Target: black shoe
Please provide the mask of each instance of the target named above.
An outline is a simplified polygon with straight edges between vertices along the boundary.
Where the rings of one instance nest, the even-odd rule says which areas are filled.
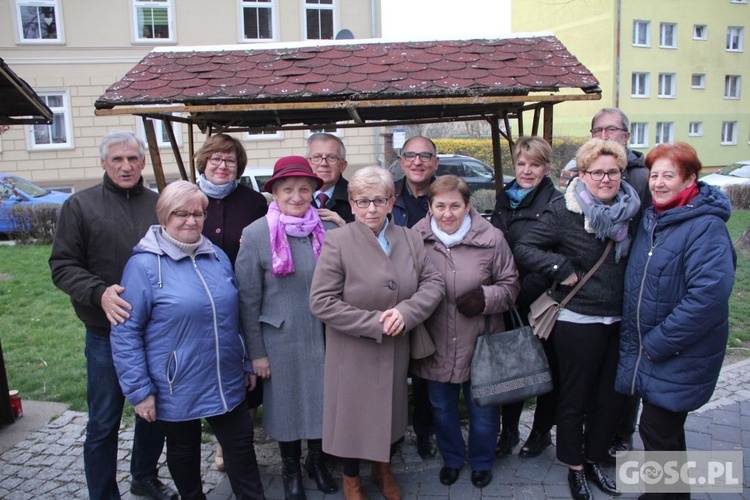
[[[309,478],[314,480],[318,489],[322,492],[328,494],[334,493],[338,491],[338,487],[332,477],[330,472],[327,467],[322,452],[315,452],[310,449],[305,464],[305,469]]]
[[[440,482],[444,485],[449,486],[455,483],[459,476],[460,468],[454,468],[446,466],[443,466],[440,471],[439,476]]]
[[[471,478],[471,482],[475,487],[480,489],[485,487],[491,482],[492,478],[492,473],[490,469],[486,471],[472,471]]]
[[[592,497],[592,493],[589,487],[584,470],[577,470],[569,469],[568,478],[568,482],[573,500],[590,500]]]
[[[584,462],[584,468],[586,477],[593,481],[598,488],[605,493],[614,496],[618,496],[621,494],[617,491],[615,482],[610,479],[599,464],[594,463]]]
[[[496,456],[499,457],[510,455],[514,446],[520,442],[520,435],[518,429],[512,430],[503,429],[498,439],[496,447]]]
[[[436,453],[436,446],[433,437],[430,435],[418,435],[416,441],[417,439],[417,451],[420,457],[425,460],[429,458],[435,457]]]
[[[519,452],[519,456],[523,458],[531,458],[540,455],[547,447],[551,445],[551,435],[549,431],[543,434],[535,430],[532,430],[528,438]]]
[[[607,461],[611,463],[615,463],[616,461],[617,453],[627,452],[632,450],[632,437],[628,440],[619,437],[615,437],[612,443],[608,449],[607,457]]]
[[[136,496],[145,496],[153,500],[179,500],[179,496],[176,492],[156,478],[149,478],[143,481],[131,480],[130,493]]]

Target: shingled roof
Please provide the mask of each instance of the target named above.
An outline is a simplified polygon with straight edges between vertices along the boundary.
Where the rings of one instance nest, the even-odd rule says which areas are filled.
[[[245,128],[283,128],[288,125],[307,126],[349,121],[358,126],[416,120],[471,119],[509,108],[519,110],[530,101],[558,102],[574,99],[598,99],[600,92],[597,79],[551,34],[494,39],[396,42],[374,40],[320,41],[316,44],[304,43],[215,48],[175,48],[154,50],[96,100],[97,115],[127,113],[149,115],[177,111],[189,112],[189,121],[202,125]]]
[[[2,58],[0,58],[0,125],[29,124],[47,124],[52,123],[53,113],[46,104],[27,83],[12,71]]]

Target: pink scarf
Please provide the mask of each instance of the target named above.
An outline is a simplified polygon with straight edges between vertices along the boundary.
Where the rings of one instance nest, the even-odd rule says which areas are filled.
[[[272,275],[278,277],[294,273],[294,265],[292,259],[291,250],[286,236],[303,237],[313,234],[312,245],[314,256],[317,263],[323,244],[325,231],[316,209],[310,206],[302,218],[285,215],[281,212],[275,200],[269,206],[267,217],[270,233],[272,265]]]

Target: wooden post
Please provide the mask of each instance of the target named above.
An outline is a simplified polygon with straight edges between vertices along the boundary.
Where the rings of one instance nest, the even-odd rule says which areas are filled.
[[[495,185],[496,193],[498,193],[502,190],[504,185],[503,180],[503,172],[501,160],[501,148],[499,120],[501,118],[496,114],[489,119],[491,130],[491,135],[493,151],[493,165],[495,172]]]
[[[158,147],[158,143],[156,137],[153,123],[148,117],[142,117],[143,124],[148,143],[149,151],[157,185],[158,191],[161,192],[166,186],[166,182]]]
[[[0,425],[3,425],[13,423],[15,420],[10,402],[9,392],[9,388],[2,349],[1,341],[0,343]]]

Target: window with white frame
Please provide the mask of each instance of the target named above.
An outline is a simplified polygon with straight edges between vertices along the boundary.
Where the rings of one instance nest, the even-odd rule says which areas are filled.
[[[629,143],[631,147],[648,147],[648,123],[644,122],[631,122],[630,126],[631,130],[630,143]]]
[[[674,140],[674,122],[656,122],[656,131],[655,144],[668,143],[672,143]]]
[[[153,124],[158,147],[161,148],[171,148],[171,144],[169,138],[168,130],[166,121],[156,119],[158,120],[150,120]],[[181,123],[175,121],[171,122],[177,145],[180,146],[182,142],[182,127]],[[147,144],[147,139],[142,119],[138,118],[137,123],[142,138]]]
[[[650,46],[650,21],[634,20],[633,23],[633,37],[632,44],[635,46],[647,47]]]
[[[318,39],[334,39],[334,23],[334,0],[304,0],[305,24],[305,38],[309,40]]]
[[[71,114],[69,97],[66,91],[39,91],[38,94],[53,113],[53,123],[49,125],[33,125],[27,126],[29,149],[35,150],[54,149],[68,149],[73,147],[73,140]]]
[[[336,127],[320,127],[318,128],[312,128],[307,131],[306,134],[307,137],[315,133],[327,133],[332,134],[340,138],[344,136],[344,129],[340,129]]]
[[[697,136],[703,136],[703,123],[701,122],[690,122],[689,124],[689,128],[688,135],[696,137]]]
[[[174,41],[174,23],[173,0],[132,0],[133,14],[134,42],[170,42]]]
[[[693,73],[691,77],[691,87],[697,89],[705,89],[706,81],[706,74]]]
[[[672,98],[676,97],[676,74],[672,73],[660,73],[658,83],[658,98]]]
[[[660,23],[660,48],[677,48],[677,23]]]
[[[743,51],[744,45],[744,27],[728,27],[727,32],[726,51]]]
[[[695,24],[693,30],[693,39],[696,40],[707,40],[707,26],[705,25],[701,25]]]
[[[649,73],[641,73],[633,72],[631,80],[631,97],[637,97],[642,98],[649,97]]]
[[[737,75],[725,75],[725,80],[724,99],[740,99],[741,81],[741,76]]]
[[[730,3],[740,3],[742,4],[747,3],[747,0],[730,0]]]
[[[276,17],[278,13],[278,8],[276,4],[276,0],[240,0],[240,4],[241,14],[240,18],[242,24],[240,37],[242,41],[272,41],[276,39],[275,36]]]
[[[247,133],[244,134],[243,139],[254,141],[273,141],[271,140],[279,141],[284,139],[284,131],[259,131],[261,132]]]
[[[64,43],[62,24],[62,11],[57,0],[16,0],[17,25],[20,43]]]
[[[736,145],[737,143],[738,122],[734,121],[722,121],[722,126],[721,145]]]

